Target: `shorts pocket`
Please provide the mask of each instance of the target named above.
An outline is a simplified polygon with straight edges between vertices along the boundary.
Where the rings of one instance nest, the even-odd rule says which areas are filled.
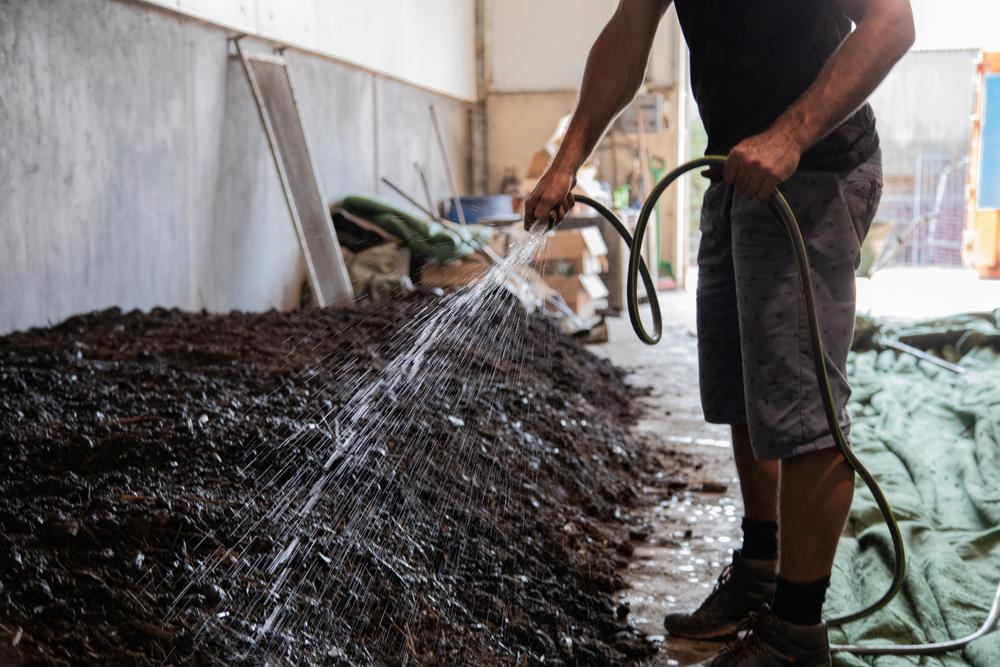
[[[882,180],[875,174],[865,174],[861,172],[862,178],[852,178],[844,181],[844,200],[851,215],[851,219],[854,223],[854,230],[858,237],[858,243],[863,244],[877,212],[879,203],[882,199]]]

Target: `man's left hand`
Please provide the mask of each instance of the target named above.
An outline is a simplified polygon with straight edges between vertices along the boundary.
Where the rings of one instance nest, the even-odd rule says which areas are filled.
[[[801,157],[801,149],[796,141],[788,133],[776,130],[769,130],[763,133],[747,138],[735,146],[729,154],[724,170],[723,178],[727,184],[734,185],[737,191],[747,196],[767,201],[775,189],[791,177],[797,168]]]

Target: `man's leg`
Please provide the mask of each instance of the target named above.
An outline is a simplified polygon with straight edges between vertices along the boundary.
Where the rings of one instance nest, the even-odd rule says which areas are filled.
[[[837,545],[853,499],[854,474],[837,449],[827,449],[801,455],[782,461],[756,461],[746,425],[733,425],[732,430],[734,454],[745,510],[743,555],[753,558],[774,558],[767,553],[771,534],[767,527],[778,520],[779,487],[778,482],[780,464],[780,525],[781,529],[780,570],[775,597],[775,613],[790,622],[806,625],[818,623]]]
[[[782,537],[780,549],[780,566],[774,605],[774,613],[784,620],[797,625],[814,625],[820,623],[825,595],[838,542],[851,506],[854,486],[854,472],[837,449],[825,449],[789,458],[781,462],[780,505],[780,524]]]
[[[743,539],[742,547],[734,552],[732,564],[724,570],[714,590],[698,608],[693,611],[666,615],[663,626],[674,636],[702,639],[718,639],[733,636],[741,622],[771,600],[775,590],[778,560],[778,491],[779,461],[755,461],[746,424],[731,425],[734,455],[745,509],[742,523]]]
[[[780,495],[781,529],[788,539],[782,541],[780,566],[781,576],[792,581],[811,581],[830,574],[837,545],[852,503],[854,486],[854,472],[837,449],[831,448],[801,455],[782,461]],[[808,535],[810,539],[797,539]]]
[[[747,424],[738,424],[731,427],[734,456],[744,507],[744,514],[741,526],[743,535],[742,547],[738,550],[740,558],[771,562],[776,562],[778,558],[778,495],[779,463],[775,461],[757,461],[754,456]]]
[[[778,522],[779,466],[778,461],[756,461],[752,447],[748,428],[745,423],[731,426],[734,455],[744,507],[744,516],[749,520],[755,522]]]
[[[701,664],[714,666],[736,664],[747,667],[768,667],[802,665],[810,667],[828,667],[831,663],[826,627],[821,620],[822,608],[838,541],[849,511],[853,494],[854,474],[838,450],[832,447],[783,459],[780,465],[780,570],[774,596],[773,612],[764,609],[753,628],[739,643],[719,656]]]

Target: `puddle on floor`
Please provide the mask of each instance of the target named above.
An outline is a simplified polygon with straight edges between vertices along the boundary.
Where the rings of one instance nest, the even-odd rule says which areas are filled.
[[[720,643],[688,641],[664,636],[662,621],[664,614],[694,608],[710,593],[720,572],[731,559],[732,550],[738,545],[742,507],[728,452],[719,448],[698,447],[698,462],[704,462],[695,479],[689,480],[688,489],[672,489],[673,495],[664,498],[665,487],[655,485],[643,489],[650,501],[640,520],[646,525],[646,540],[634,543],[634,555],[624,575],[629,585],[620,595],[620,600],[629,604],[631,622],[660,644],[660,652],[648,665],[690,665],[712,655],[722,647]],[[688,452],[696,446],[682,447]]]

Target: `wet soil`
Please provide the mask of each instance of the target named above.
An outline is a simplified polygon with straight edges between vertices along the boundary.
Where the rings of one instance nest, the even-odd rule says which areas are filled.
[[[355,380],[383,368],[407,346],[399,337],[400,325],[439,305],[431,294],[399,302],[363,304],[347,311],[212,315],[156,310],[149,313],[104,311],[0,338],[0,664],[149,664],[608,665],[646,659],[656,648],[629,624],[628,608],[615,600],[632,547],[626,517],[658,466],[630,428],[639,415],[622,371],[556,332],[548,322],[521,312],[514,322],[477,322],[464,350],[440,350],[433,360],[437,391],[407,402],[410,420],[435,437],[421,439],[416,456],[404,432],[389,438],[377,452],[349,461],[351,478],[375,483],[380,493],[361,534],[332,519],[359,501],[350,485],[328,491],[302,521],[311,536],[288,562],[278,585],[265,564],[284,549],[288,525],[275,515],[280,485],[260,483],[267,476],[318,465],[310,434],[330,429],[312,416],[319,406],[334,416],[358,389]],[[491,329],[518,326],[516,351],[493,344]],[[408,474],[388,476],[373,462],[398,450],[410,452],[393,465]],[[262,609],[281,604],[290,620],[279,627],[267,626]],[[492,391],[469,391],[485,377]]]

